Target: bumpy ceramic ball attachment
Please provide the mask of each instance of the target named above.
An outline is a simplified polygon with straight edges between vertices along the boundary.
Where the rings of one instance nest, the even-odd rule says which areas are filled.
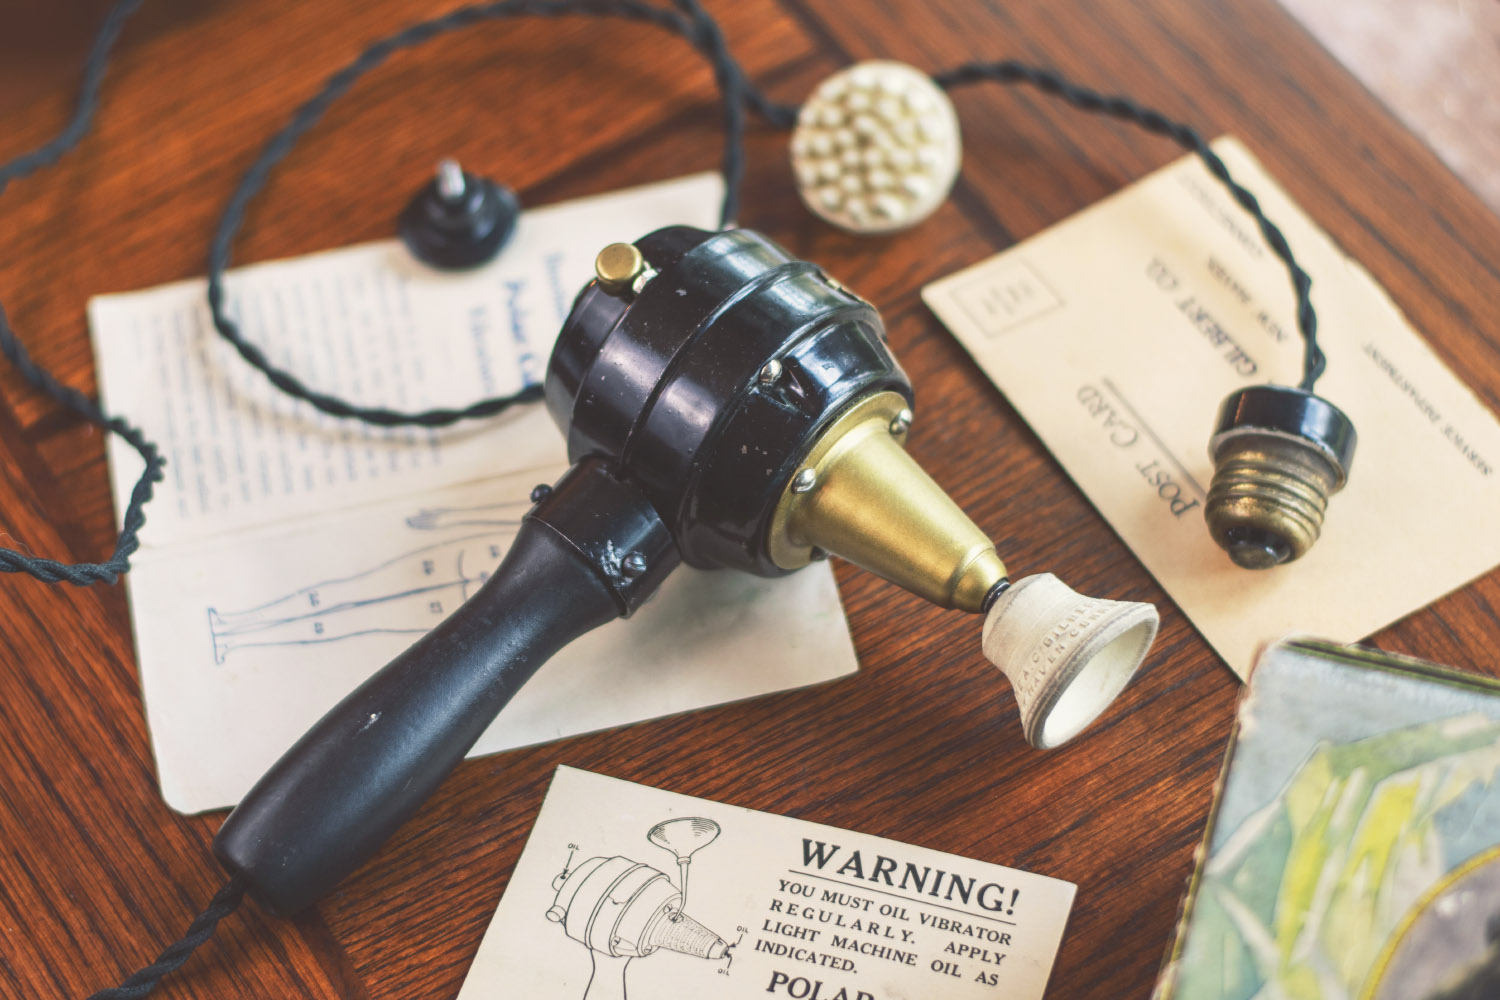
[[[1077,736],[1115,700],[1134,674],[1153,642],[1160,621],[1155,608],[1148,604],[1091,598],[1078,594],[1049,572],[1024,578],[1000,594],[986,615],[982,644],[985,655],[1010,678],[1028,743],[1041,750],[1057,747]]]
[[[854,65],[824,80],[803,105],[791,141],[792,162],[800,195],[813,212],[833,224],[855,233],[878,234],[904,229],[925,219],[944,201],[952,187],[960,165],[961,146],[958,122],[951,100],[928,76],[903,63],[871,60]]]

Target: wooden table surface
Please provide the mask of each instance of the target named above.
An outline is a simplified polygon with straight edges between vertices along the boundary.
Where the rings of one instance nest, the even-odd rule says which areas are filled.
[[[1044,228],[1180,155],[1161,140],[1060,107],[1043,96],[981,86],[958,97],[968,154],[952,200],[916,231],[873,241],[840,234],[807,216],[791,189],[783,135],[754,124],[743,221],[819,263],[880,306],[920,400],[912,451],[990,533],[1016,571],[1054,570],[1083,592],[1156,602],[1164,625],[1147,670],[1088,738],[1048,755],[1026,749],[1007,686],[977,652],[973,619],[935,610],[856,569],[837,570],[863,671],[837,683],[468,762],[373,862],[308,915],[283,923],[247,905],[160,995],[171,997],[441,998],[456,993],[558,763],[723,801],[815,820],[1063,878],[1080,886],[1048,997],[1144,998],[1169,940],[1231,722],[1239,685],[919,299],[920,286]],[[1236,132],[1311,214],[1373,274],[1490,406],[1500,406],[1500,223],[1271,0],[738,0],[710,0],[736,54],[775,97],[793,101],[849,60],[885,55],[934,70],[970,58],[1012,56],[1052,64],[1083,82],[1128,92],[1212,134]],[[0,196],[0,300],[39,359],[86,393],[95,385],[83,314],[87,297],[201,274],[211,228],[241,172],[291,108],[366,42],[434,10],[422,1],[150,0],[123,38],[94,135],[59,167]],[[73,997],[116,982],[175,938],[223,880],[208,847],[221,816],[177,817],[158,799],[122,587],[62,588],[9,576],[0,592],[0,997]],[[506,180],[534,205],[713,167],[719,158],[719,116],[708,70],[682,42],[650,27],[576,20],[487,26],[399,57],[359,86],[295,152],[251,211],[237,260],[264,260],[386,236],[410,191],[445,154]],[[70,560],[104,557],[114,532],[101,435],[28,389],[8,369],[0,373],[0,542]],[[50,137],[72,106],[82,51],[105,4],[0,4],[0,157]],[[1494,673],[1500,573],[1494,573],[1372,638],[1379,646]]]

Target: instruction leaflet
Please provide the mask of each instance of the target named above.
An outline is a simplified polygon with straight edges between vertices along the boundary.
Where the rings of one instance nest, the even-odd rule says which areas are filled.
[[[1077,889],[1069,882],[804,821],[702,800],[561,766],[460,993],[459,1000],[517,995],[539,1000],[669,1000],[702,995],[730,1000],[775,997],[797,1000],[998,1000],[1041,1000]]]

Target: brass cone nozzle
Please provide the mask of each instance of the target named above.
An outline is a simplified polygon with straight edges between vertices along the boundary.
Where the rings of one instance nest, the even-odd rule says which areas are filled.
[[[885,391],[855,404],[826,430],[806,456],[784,492],[773,517],[769,540],[771,558],[785,570],[803,566],[820,551],[840,556],[940,606],[979,613],[1007,572],[989,539],[903,449],[912,416],[902,395]]]
[[[817,549],[836,554],[940,606],[986,614],[982,644],[985,655],[1011,679],[1028,742],[1042,750],[1061,745],[1076,736],[1114,700],[1138,668],[1155,635],[1158,617],[1151,605],[1094,599],[1077,594],[1048,573],[1025,578],[1006,589],[1006,569],[986,536],[903,450],[911,416],[900,394],[883,393],[857,403],[832,423],[805,457],[784,493],[773,517],[769,541],[771,557],[786,570],[804,566]]]

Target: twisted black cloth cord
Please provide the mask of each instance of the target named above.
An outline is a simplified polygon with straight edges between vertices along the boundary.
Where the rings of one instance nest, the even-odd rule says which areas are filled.
[[[418,425],[437,428],[464,420],[492,416],[517,403],[541,398],[542,386],[529,386],[512,395],[488,398],[460,409],[439,408],[415,413],[357,405],[311,388],[289,371],[276,367],[259,347],[244,338],[236,322],[225,312],[223,278],[230,261],[230,249],[250,202],[263,187],[272,169],[289,153],[299,138],[364,74],[377,67],[396,52],[418,46],[437,37],[482,22],[525,16],[560,17],[574,15],[621,18],[651,23],[684,36],[712,62],[724,109],[725,134],[722,170],[726,186],[720,221],[728,228],[736,217],[744,163],[744,103],[751,99],[767,117],[785,118],[785,111],[748,86],[743,69],[731,58],[717,24],[695,0],[677,0],[688,17],[635,0],[507,0],[461,8],[445,15],[410,26],[369,46],[359,57],[331,77],[320,92],[301,106],[282,130],[265,147],[232,196],[211,243],[207,279],[207,298],[215,327],[249,364],[263,372],[276,387],[332,416],[356,418],[380,426]]]
[[[100,990],[90,995],[89,1000],[140,1000],[152,992],[163,978],[181,966],[195,950],[212,936],[221,920],[235,911],[242,901],[246,890],[246,880],[242,874],[235,874],[213,898],[205,910],[194,919],[183,937],[163,950],[154,962],[127,977],[119,986]]]
[[[520,16],[569,16],[616,17],[655,24],[684,36],[711,61],[723,102],[725,127],[723,226],[733,225],[744,168],[744,110],[748,106],[778,129],[794,125],[798,106],[772,102],[752,84],[729,52],[720,27],[697,0],[673,0],[679,14],[633,0],[508,0],[472,6],[412,26],[368,47],[357,59],[331,77],[321,92],[299,108],[287,126],[270,141],[233,194],[211,244],[207,295],[217,330],[279,388],[334,416],[358,418],[375,424],[441,426],[462,420],[493,415],[516,403],[540,397],[541,387],[531,386],[514,395],[487,399],[460,410],[438,409],[409,414],[382,408],[359,407],[310,389],[293,375],[273,366],[259,348],[245,340],[223,309],[223,275],[247,206],[294,144],[361,76],[401,50],[481,22]],[[1327,363],[1316,343],[1316,315],[1310,299],[1311,279],[1296,261],[1281,231],[1267,218],[1254,195],[1233,180],[1227,168],[1195,130],[1122,96],[1109,96],[1070,83],[1053,71],[1008,61],[968,64],[933,76],[938,85],[949,88],[980,81],[1023,82],[1060,97],[1076,107],[1126,120],[1168,137],[1197,154],[1257,222],[1269,246],[1289,269],[1298,301],[1298,324],[1306,343],[1303,389],[1310,390]],[[27,572],[47,582],[113,582],[128,569],[154,483],[161,481],[164,462],[155,446],[127,421],[107,415],[99,406],[37,365],[19,342],[0,307],[0,349],[28,382],[75,412],[127,440],[147,465],[133,490],[113,556],[108,563],[68,565],[0,548],[0,572]],[[14,180],[57,162],[84,137],[95,113],[110,51],[142,0],[118,0],[103,22],[87,57],[80,96],[72,119],[53,140],[0,166],[0,194]],[[89,1000],[141,1000],[213,935],[219,922],[240,906],[247,888],[243,875],[234,875],[179,940],[166,948],[154,962],[128,977],[120,986],[95,992]]]
[[[107,562],[68,564],[28,555],[9,548],[0,548],[0,572],[24,572],[48,583],[66,582],[82,586],[99,582],[114,583],[129,567],[129,558],[139,546],[137,534],[145,519],[143,507],[152,498],[154,485],[162,479],[164,461],[155,445],[126,420],[106,414],[98,404],[64,384],[34,362],[10,326],[4,311],[0,306],[0,354],[9,360],[30,384],[88,420],[124,438],[142,457],[146,466],[132,491],[112,556]],[[0,194],[13,181],[55,163],[78,143],[86,133],[99,104],[99,93],[109,54],[130,15],[142,0],[120,0],[108,13],[88,53],[80,96],[72,119],[55,138],[34,150],[0,165]]]
[[[411,415],[380,407],[360,407],[308,388],[298,377],[271,364],[260,347],[246,340],[223,309],[223,274],[230,260],[230,248],[250,201],[302,134],[319,121],[329,106],[361,77],[396,52],[477,23],[520,16],[582,16],[615,17],[652,23],[685,37],[711,60],[723,99],[726,132],[722,168],[726,188],[721,220],[728,227],[735,217],[744,169],[744,105],[748,105],[777,127],[787,127],[795,120],[796,106],[773,103],[752,84],[730,53],[717,23],[696,0],[675,0],[684,16],[634,0],[513,0],[467,7],[408,28],[368,47],[355,61],[331,77],[321,92],[302,106],[262,152],[231,198],[210,247],[208,297],[216,328],[249,363],[263,371],[278,388],[336,416],[357,418],[382,426],[413,424],[435,427],[496,414],[513,405],[541,398],[542,386],[527,386],[514,395],[490,398],[461,409],[437,409]],[[0,572],[25,572],[47,583],[113,583],[129,569],[129,558],[139,547],[138,533],[144,522],[144,505],[152,498],[154,484],[162,480],[165,461],[154,444],[126,420],[105,414],[98,405],[56,379],[31,359],[0,309],[0,351],[28,382],[80,415],[124,438],[142,457],[146,465],[132,492],[113,553],[108,562],[67,564],[0,547]],[[84,137],[95,113],[110,51],[142,0],[119,0],[105,17],[86,60],[80,96],[72,120],[51,142],[0,166],[0,193],[12,181],[55,163]]]
[[[799,109],[798,105],[773,102],[750,81],[738,63],[728,52],[721,28],[697,0],[675,0],[676,6],[692,19],[695,29],[695,41],[708,53],[717,68],[733,68],[739,78],[739,87],[745,103],[764,118],[774,127],[783,130],[791,128],[795,124]]]
[[[155,445],[138,429],[120,417],[111,416],[77,390],[64,385],[33,361],[12,332],[2,307],[0,310],[0,351],[31,384],[86,419],[122,437],[139,453],[145,462],[145,468],[133,489],[122,520],[122,528],[108,562],[66,564],[51,559],[31,556],[9,548],[0,548],[0,572],[25,572],[47,583],[67,582],[81,587],[101,582],[113,583],[129,569],[129,558],[139,547],[138,533],[145,520],[143,507],[153,496],[155,482],[162,481],[165,462]]]
[[[1253,217],[1272,252],[1284,263],[1290,275],[1296,299],[1298,327],[1305,343],[1303,373],[1299,388],[1310,392],[1326,368],[1326,358],[1317,343],[1317,316],[1311,300],[1311,278],[1298,263],[1283,233],[1266,215],[1256,196],[1233,179],[1226,165],[1193,127],[1177,122],[1122,95],[1107,95],[1072,83],[1053,70],[1026,65],[1009,59],[995,62],[971,63],[933,75],[934,82],[945,89],[986,80],[1004,83],[1024,83],[1058,97],[1077,108],[1129,121],[1148,131],[1168,137],[1199,156],[1214,177],[1224,185],[1238,203]]]
[[[87,132],[99,104],[99,93],[109,54],[129,18],[141,4],[142,0],[120,0],[107,14],[96,35],[86,59],[81,91],[72,119],[56,137],[31,152],[23,154],[0,166],[0,195],[9,183],[55,163],[78,143]]]

